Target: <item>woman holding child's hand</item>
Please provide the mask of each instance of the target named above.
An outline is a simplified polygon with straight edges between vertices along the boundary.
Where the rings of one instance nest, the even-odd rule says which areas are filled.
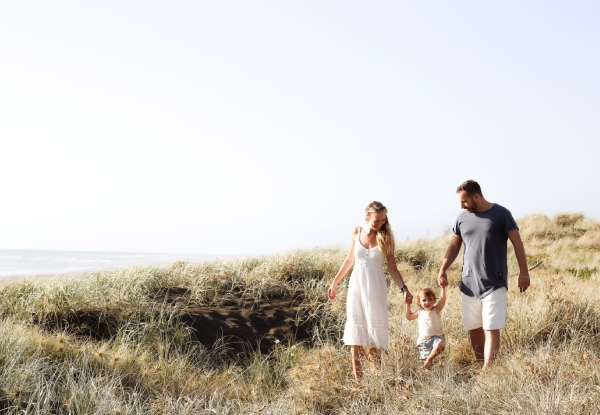
[[[351,346],[354,377],[358,380],[362,379],[362,366],[360,358],[364,356],[363,346],[369,348],[368,356],[373,369],[374,362],[379,359],[381,349],[386,349],[389,341],[387,289],[387,281],[383,269],[385,261],[392,280],[397,284],[404,296],[405,304],[412,304],[412,297],[397,267],[394,252],[394,237],[387,216],[387,209],[379,202],[373,201],[365,208],[366,218],[365,226],[358,226],[353,229],[349,252],[328,290],[328,298],[334,301],[339,282],[354,265],[350,279],[346,304],[347,316],[343,339],[345,344]]]

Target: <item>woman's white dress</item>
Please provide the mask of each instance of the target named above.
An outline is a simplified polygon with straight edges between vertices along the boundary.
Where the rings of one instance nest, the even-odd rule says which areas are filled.
[[[377,246],[370,249],[364,247],[360,241],[360,227],[354,245],[354,253],[355,261],[349,284],[346,304],[347,316],[343,340],[346,345],[355,345],[373,348],[387,348],[389,340],[387,291],[387,281],[384,272],[384,257]]]

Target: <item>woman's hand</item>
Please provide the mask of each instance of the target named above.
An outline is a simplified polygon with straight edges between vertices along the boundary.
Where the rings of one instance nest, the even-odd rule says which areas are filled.
[[[336,296],[337,286],[338,285],[334,282],[332,282],[332,283],[328,290],[328,297],[330,300],[334,300]]]

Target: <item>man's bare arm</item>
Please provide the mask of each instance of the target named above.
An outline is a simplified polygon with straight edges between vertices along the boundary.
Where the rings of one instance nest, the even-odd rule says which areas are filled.
[[[447,277],[446,272],[452,264],[458,255],[460,251],[462,244],[462,238],[458,235],[454,235],[446,251],[438,276],[438,283],[442,288],[448,285]]]
[[[521,292],[525,292],[530,285],[530,280],[529,271],[527,265],[526,255],[523,243],[518,229],[514,229],[508,232],[508,236],[513,246],[517,260],[519,268],[519,274],[518,285]]]

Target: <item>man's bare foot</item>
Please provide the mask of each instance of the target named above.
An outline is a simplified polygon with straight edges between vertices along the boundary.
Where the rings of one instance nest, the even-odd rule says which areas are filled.
[[[432,359],[426,359],[424,362],[424,366],[423,364],[424,369],[430,370],[432,366]]]

